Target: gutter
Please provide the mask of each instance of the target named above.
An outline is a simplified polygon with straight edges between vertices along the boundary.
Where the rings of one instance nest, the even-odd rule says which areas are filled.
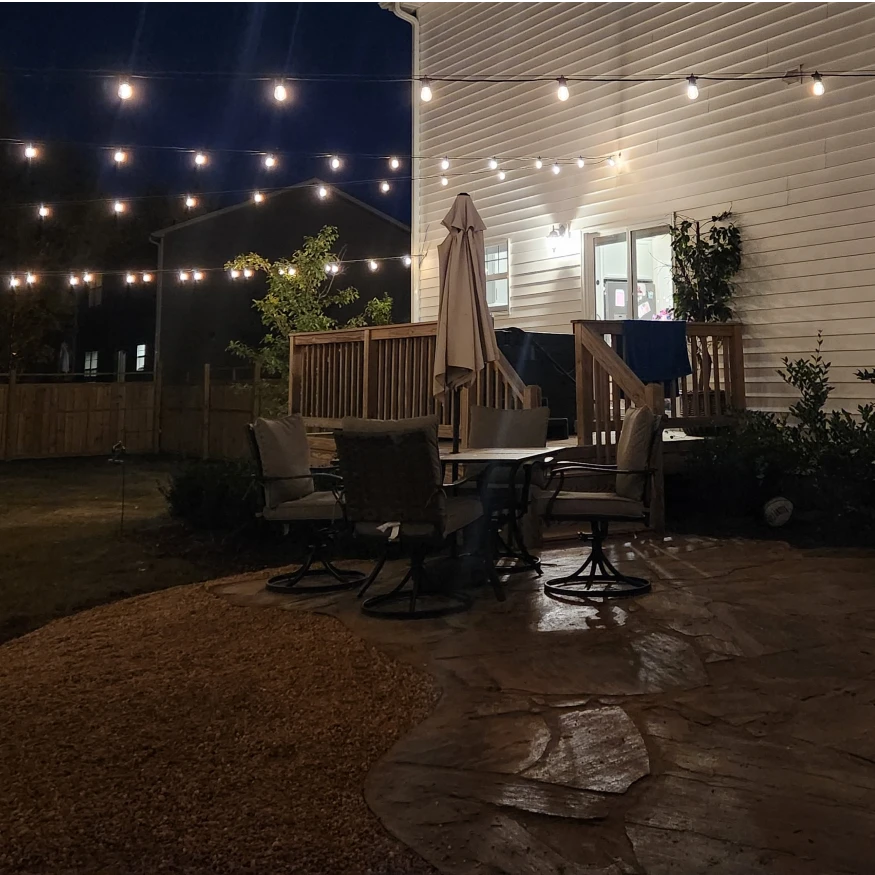
[[[404,9],[404,4],[400,2],[379,4],[412,26],[412,56],[413,80],[411,84],[412,112],[411,209],[411,321],[420,322],[420,288],[421,260],[419,256],[420,242],[420,218],[419,214],[420,196],[420,102],[417,92],[417,77],[421,76],[420,59],[419,21],[416,15]]]

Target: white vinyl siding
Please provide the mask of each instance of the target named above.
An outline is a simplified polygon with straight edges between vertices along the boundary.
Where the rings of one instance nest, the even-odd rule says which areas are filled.
[[[621,74],[667,73],[679,80],[661,83],[570,83],[570,100],[558,102],[555,83],[433,83],[434,99],[421,107],[421,155],[482,156],[480,161],[453,160],[448,187],[441,187],[435,166],[420,162],[421,189],[417,251],[425,253],[418,292],[418,318],[436,319],[438,283],[436,246],[443,236],[440,222],[456,193],[468,190],[487,226],[488,240],[507,239],[514,255],[508,271],[513,298],[510,312],[496,314],[496,327],[514,325],[527,330],[569,332],[571,320],[585,316],[582,234],[669,223],[675,213],[704,219],[731,206],[741,228],[746,253],[737,308],[744,323],[748,403],[766,409],[784,409],[792,393],[775,374],[782,357],[806,354],[822,328],[825,352],[833,364],[834,402],[852,407],[872,391],[853,377],[855,369],[875,366],[875,80],[825,78],[826,95],[813,98],[809,83],[699,81],[700,99],[689,102],[683,77],[692,72],[787,72],[802,64],[805,70],[875,69],[875,4],[523,3],[426,3],[419,7],[422,74],[436,76]],[[550,172],[548,158],[623,154],[617,167],[564,165],[559,176]],[[486,157],[542,155],[545,167],[537,172],[530,161],[502,161],[506,180],[484,171]],[[570,248],[554,255],[544,241],[559,223],[571,225]]]

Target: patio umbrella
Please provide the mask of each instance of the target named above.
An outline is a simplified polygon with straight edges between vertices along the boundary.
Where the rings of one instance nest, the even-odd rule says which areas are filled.
[[[459,392],[461,388],[472,384],[486,364],[497,359],[499,355],[492,320],[486,299],[485,255],[484,232],[486,227],[468,194],[460,193],[442,222],[449,234],[438,248],[440,272],[440,297],[434,368],[434,395],[446,403],[452,393],[453,407],[453,452],[459,450]]]

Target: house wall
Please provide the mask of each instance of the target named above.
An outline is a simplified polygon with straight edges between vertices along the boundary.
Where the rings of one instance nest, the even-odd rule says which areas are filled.
[[[511,308],[495,322],[536,331],[570,331],[569,320],[591,315],[582,289],[581,234],[668,223],[674,213],[702,219],[731,207],[742,229],[745,251],[737,313],[744,322],[749,404],[766,409],[785,409],[790,393],[775,373],[784,355],[799,356],[812,348],[818,328],[823,330],[838,404],[855,406],[868,387],[853,378],[854,369],[875,365],[875,80],[826,78],[826,95],[813,98],[808,85],[767,82],[699,82],[699,100],[687,100],[684,83],[572,83],[570,100],[559,103],[554,82],[530,84],[434,83],[434,100],[421,107],[421,156],[498,156],[508,173],[503,183],[481,161],[452,163],[450,186],[440,187],[436,162],[423,158],[418,251],[423,253],[420,289],[414,291],[414,315],[423,320],[436,318],[438,287],[437,244],[445,233],[440,223],[457,191],[469,191],[488,226],[487,239],[511,240]],[[433,76],[631,74],[789,71],[801,64],[806,71],[875,69],[875,4],[768,4],[424,3],[418,10],[421,26],[421,74]],[[622,153],[618,166],[566,167],[554,177],[546,158],[604,155]],[[571,223],[573,234],[568,250],[552,257],[543,239],[554,223]],[[530,158],[544,156],[545,168],[536,172]]]

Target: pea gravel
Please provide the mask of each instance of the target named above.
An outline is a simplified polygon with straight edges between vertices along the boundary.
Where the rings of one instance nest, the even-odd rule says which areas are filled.
[[[198,585],[142,596],[66,618],[0,647],[0,873],[135,875],[142,873],[299,873],[305,875],[428,873],[435,871],[385,831],[365,803],[362,789],[368,768],[401,736],[431,710],[438,694],[429,678],[369,647],[332,618],[304,613],[233,607]]]

